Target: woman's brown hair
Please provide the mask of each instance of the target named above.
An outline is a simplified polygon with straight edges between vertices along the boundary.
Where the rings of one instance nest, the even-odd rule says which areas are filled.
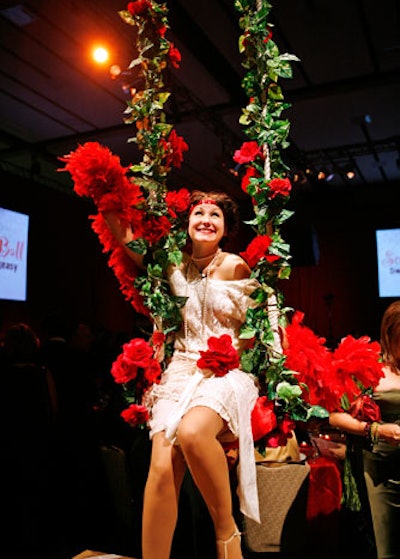
[[[389,305],[384,314],[381,323],[380,338],[382,357],[385,363],[394,371],[396,369],[400,370],[400,300],[398,300]]]
[[[239,208],[238,205],[231,197],[224,193],[215,191],[207,192],[196,190],[191,193],[191,197],[189,210],[189,214],[194,206],[208,199],[213,200],[223,213],[226,227],[229,234],[235,234],[238,230],[240,222]]]

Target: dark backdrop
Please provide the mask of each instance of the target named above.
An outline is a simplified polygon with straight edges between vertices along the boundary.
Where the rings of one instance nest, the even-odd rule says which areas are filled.
[[[333,342],[348,334],[378,336],[380,318],[384,309],[391,300],[378,298],[375,235],[376,228],[399,227],[400,185],[391,184],[329,189],[326,184],[311,191],[293,194],[289,208],[296,210],[283,233],[292,246],[293,268],[290,279],[281,283],[287,305],[305,312],[305,322],[317,333]],[[24,320],[35,326],[47,315],[56,311],[68,312],[78,320],[113,331],[132,332],[138,319],[133,309],[120,292],[118,283],[111,270],[88,218],[94,209],[89,202],[71,193],[2,172],[1,177],[1,206],[30,215],[27,302],[0,301],[0,324],[2,328],[15,321]]]

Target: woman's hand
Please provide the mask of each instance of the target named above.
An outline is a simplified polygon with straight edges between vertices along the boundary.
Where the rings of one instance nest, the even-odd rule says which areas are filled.
[[[134,239],[133,232],[130,224],[123,222],[117,212],[108,211],[102,213],[104,219],[111,232],[117,241],[124,249],[127,254],[135,263],[140,268],[144,268],[143,263],[143,256],[135,252],[128,247],[126,245]]]
[[[400,426],[395,423],[381,423],[377,429],[377,434],[380,439],[384,439],[387,443],[393,446],[398,446],[400,443]]]

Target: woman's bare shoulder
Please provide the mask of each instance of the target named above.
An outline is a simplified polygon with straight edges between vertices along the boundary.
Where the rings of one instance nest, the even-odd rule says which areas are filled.
[[[392,371],[389,366],[384,366],[383,369],[384,376],[380,380],[375,390],[378,392],[381,392],[391,390],[400,390],[400,375],[396,372]]]
[[[219,272],[218,276],[221,276],[221,279],[230,280],[235,280],[244,279],[250,277],[251,270],[245,261],[238,255],[234,253],[227,252],[223,252],[221,256],[221,261],[219,265]]]

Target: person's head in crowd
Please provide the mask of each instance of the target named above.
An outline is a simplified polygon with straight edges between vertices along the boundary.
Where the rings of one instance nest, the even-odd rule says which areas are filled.
[[[400,372],[400,299],[390,304],[384,313],[381,323],[380,340],[383,361],[396,373],[396,369]]]
[[[3,352],[5,357],[10,361],[27,363],[35,360],[39,349],[39,338],[31,327],[24,323],[18,323],[9,327],[5,332],[3,342]]]

